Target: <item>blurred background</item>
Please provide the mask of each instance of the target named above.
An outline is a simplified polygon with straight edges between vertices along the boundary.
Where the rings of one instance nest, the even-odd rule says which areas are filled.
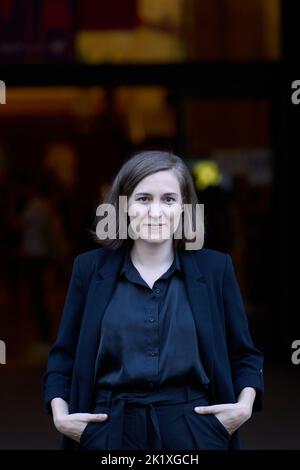
[[[288,306],[287,213],[286,99],[281,67],[288,55],[290,17],[287,2],[276,0],[25,0],[0,0],[0,78],[6,85],[0,107],[0,256],[0,339],[6,343],[6,364],[0,364],[0,449],[56,449],[61,439],[43,408],[41,396],[41,377],[45,369],[48,351],[56,336],[74,256],[97,246],[89,234],[96,210],[122,163],[134,152],[145,149],[171,150],[185,160],[193,176],[200,202],[205,204],[207,230],[206,247],[228,252],[232,256],[247,311],[254,342],[265,354],[265,410],[242,427],[243,447],[251,449],[300,449],[299,429],[300,409],[296,405],[299,392],[299,375],[291,361],[291,342],[297,338]]]

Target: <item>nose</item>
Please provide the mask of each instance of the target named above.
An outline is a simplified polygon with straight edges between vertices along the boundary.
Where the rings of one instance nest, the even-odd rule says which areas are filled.
[[[154,218],[157,217],[159,217],[161,214],[161,207],[159,203],[151,203],[149,207],[149,215]]]

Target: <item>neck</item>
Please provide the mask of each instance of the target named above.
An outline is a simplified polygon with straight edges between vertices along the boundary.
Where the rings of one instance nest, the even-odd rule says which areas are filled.
[[[137,239],[134,243],[131,249],[130,255],[133,262],[143,268],[150,269],[154,268],[158,268],[162,266],[170,265],[174,259],[174,255],[173,240],[165,240],[161,243],[158,244],[154,243],[150,243],[141,239]]]

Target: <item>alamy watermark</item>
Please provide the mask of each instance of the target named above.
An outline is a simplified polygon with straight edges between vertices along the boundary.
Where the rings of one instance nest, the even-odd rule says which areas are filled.
[[[158,222],[154,224],[154,219],[146,214],[147,209],[139,204],[132,204],[128,210],[127,201],[127,196],[119,196],[118,214],[115,205],[108,203],[100,204],[97,208],[96,215],[101,218],[96,227],[96,235],[100,240],[109,239],[126,239],[129,237],[135,240],[138,238],[147,236],[147,238],[155,237],[159,234],[162,239],[170,239],[168,238],[192,240],[184,243],[186,250],[191,250],[202,249],[204,242],[204,204],[181,204],[175,203],[161,210],[161,214],[163,218]],[[132,217],[128,223],[128,216]],[[183,217],[179,216],[183,213]]]
[[[291,356],[291,360],[294,365],[299,365],[300,363],[300,340],[294,340],[291,346],[292,349],[295,349]]]
[[[0,365],[6,364],[6,343],[2,340],[0,340]]]
[[[0,80],[0,104],[6,104],[6,86],[4,81]]]

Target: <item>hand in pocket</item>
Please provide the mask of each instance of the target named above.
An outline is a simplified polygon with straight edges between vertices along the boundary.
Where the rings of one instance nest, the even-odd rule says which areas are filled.
[[[199,414],[214,414],[215,416],[220,422],[230,435],[231,435],[245,422],[250,418],[251,414],[246,407],[238,403],[230,403],[228,404],[222,404],[207,406],[203,406],[195,407],[194,411]]]
[[[94,414],[90,413],[74,413],[70,414],[64,415],[60,418],[56,420],[55,424],[56,428],[59,432],[72,439],[79,443],[82,435],[85,429],[89,422],[102,422],[108,419],[108,415],[104,413],[98,413]]]

